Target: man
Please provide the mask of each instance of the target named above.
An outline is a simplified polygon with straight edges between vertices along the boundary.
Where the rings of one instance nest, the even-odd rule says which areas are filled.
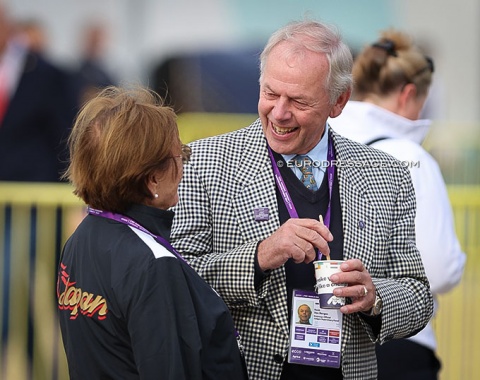
[[[304,324],[311,325],[310,318],[312,313],[311,309],[308,305],[304,304],[303,304],[301,305],[300,305],[297,312],[298,312],[298,323],[300,324]]]
[[[68,74],[48,61],[40,54],[30,49],[27,39],[23,34],[15,34],[5,6],[0,1],[0,181],[59,182],[66,160],[66,147],[65,143],[76,109],[76,105],[73,90],[70,86]]]
[[[375,343],[410,335],[424,327],[432,313],[433,301],[414,237],[415,198],[408,170],[396,165],[378,166],[379,162],[393,160],[390,156],[341,137],[328,127],[326,120],[339,115],[350,96],[352,59],[350,51],[337,34],[325,25],[310,20],[290,24],[273,34],[261,55],[259,119],[244,129],[192,143],[192,160],[185,168],[173,227],[172,242],[191,264],[216,290],[229,306],[241,338],[251,379],[364,379],[376,377]],[[293,302],[300,292],[306,298],[312,297],[315,281],[313,264],[317,249],[322,254],[347,261],[341,266],[343,272],[330,277],[333,282],[348,285],[334,290],[334,295],[347,297],[351,302],[338,309],[340,317],[333,311],[320,309],[329,318],[337,318],[335,326],[327,328],[336,334],[331,354],[338,359],[338,366],[323,366],[321,357],[312,365],[300,365],[291,360],[290,342],[293,338],[289,327]],[[312,166],[296,162],[298,154],[307,156]],[[310,337],[302,333],[297,338]],[[325,224],[318,220],[324,216]]]

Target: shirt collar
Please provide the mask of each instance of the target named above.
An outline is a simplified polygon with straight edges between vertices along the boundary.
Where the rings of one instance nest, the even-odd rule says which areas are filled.
[[[312,161],[322,162],[327,160],[328,140],[328,136],[329,128],[328,123],[325,124],[325,130],[321,139],[318,143],[313,149],[306,153]],[[286,162],[291,160],[298,154],[290,154],[286,155],[282,154],[282,156]]]

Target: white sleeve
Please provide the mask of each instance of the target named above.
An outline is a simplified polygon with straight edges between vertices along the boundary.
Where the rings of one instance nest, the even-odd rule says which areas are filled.
[[[419,249],[433,295],[447,292],[456,286],[460,281],[464,270],[466,255],[462,251],[455,232],[453,215],[446,187],[439,166],[432,156],[419,145],[411,141],[396,139],[388,139],[376,143],[374,147],[383,150],[402,161],[412,163],[409,167],[416,196],[417,208],[415,221],[416,243]]]
[[[428,153],[425,152],[420,161],[420,168],[411,167],[412,178],[416,194],[417,205],[416,224],[416,236],[417,246],[420,251],[433,294],[446,293],[460,282],[464,270],[466,255],[462,251],[456,235],[452,211],[444,181],[438,165]]]

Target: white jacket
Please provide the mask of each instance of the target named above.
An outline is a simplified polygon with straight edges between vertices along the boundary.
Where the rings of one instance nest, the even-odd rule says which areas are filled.
[[[417,211],[415,222],[416,240],[430,285],[433,295],[448,292],[458,284],[463,273],[466,257],[462,251],[455,232],[452,212],[445,184],[437,162],[421,145],[430,127],[430,120],[410,120],[367,102],[349,101],[340,116],[329,120],[332,129],[341,135],[362,143],[367,143],[378,138],[387,138],[372,144],[372,147],[385,151],[409,166],[416,195]],[[431,322],[422,331],[409,339],[435,350],[436,341]]]

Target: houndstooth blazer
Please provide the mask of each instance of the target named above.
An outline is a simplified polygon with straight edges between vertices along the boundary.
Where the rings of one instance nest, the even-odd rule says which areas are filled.
[[[244,346],[250,378],[256,380],[273,380],[281,378],[282,361],[287,357],[289,334],[285,270],[283,266],[271,272],[258,289],[254,289],[254,255],[258,243],[280,227],[274,177],[260,120],[256,120],[252,125],[237,131],[197,141],[190,144],[193,152],[191,162],[185,166],[184,176],[179,187],[180,200],[175,209],[175,217],[171,238],[174,245],[200,274],[222,297],[230,309]],[[344,235],[344,259],[359,258],[370,274],[383,302],[381,330],[378,336],[374,336],[370,326],[357,314],[343,316],[342,369],[345,379],[375,379],[377,375],[374,343],[407,336],[424,327],[432,315],[433,302],[419,253],[416,248],[414,232],[415,198],[409,172],[387,154],[344,138],[331,131],[336,155]],[[255,221],[254,209],[265,206],[271,213],[268,221]]]

